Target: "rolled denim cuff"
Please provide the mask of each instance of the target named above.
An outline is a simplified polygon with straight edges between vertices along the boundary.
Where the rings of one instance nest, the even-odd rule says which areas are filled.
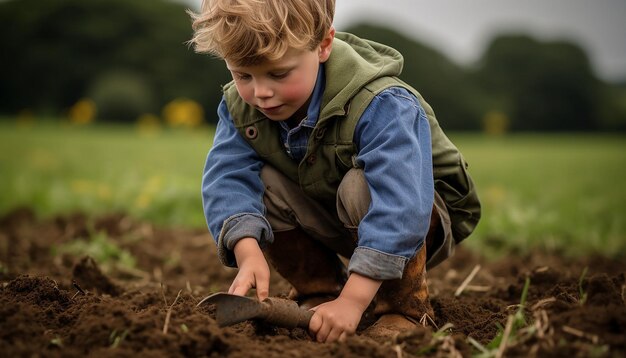
[[[218,257],[224,266],[237,267],[236,260],[233,250],[237,242],[242,239],[250,237],[254,238],[259,242],[259,246],[263,248],[273,241],[273,234],[269,222],[261,215],[253,213],[240,213],[232,216],[225,220],[218,239],[217,248]]]
[[[385,280],[398,279],[402,278],[403,272],[408,259],[402,256],[389,254],[367,247],[357,247],[354,252],[350,260],[348,271],[353,272],[369,277],[376,280]]]

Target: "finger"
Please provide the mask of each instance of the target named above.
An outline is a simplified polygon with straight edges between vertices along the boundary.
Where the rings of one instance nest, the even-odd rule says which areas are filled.
[[[332,328],[329,333],[325,340],[326,343],[328,343],[336,341],[338,338],[339,340],[340,335],[343,334],[343,330],[338,328]]]
[[[323,322],[322,326],[320,328],[317,333],[316,338],[318,342],[325,342],[331,330],[332,326],[327,322]]]
[[[247,285],[242,285],[233,283],[233,284],[229,290],[229,293],[235,295],[241,296],[245,296],[248,292],[251,286]]]
[[[269,278],[268,278],[262,277],[264,278],[257,278],[256,285],[256,291],[259,301],[263,301],[265,299],[269,296]]]
[[[341,333],[338,339],[339,342],[345,342],[349,334],[345,331]]]
[[[309,323],[309,332],[311,336],[315,337],[317,334],[323,323],[321,316],[315,313],[312,317]]]

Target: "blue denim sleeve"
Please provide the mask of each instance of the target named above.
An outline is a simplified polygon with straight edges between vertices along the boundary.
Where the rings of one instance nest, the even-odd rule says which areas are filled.
[[[432,168],[432,153],[429,123],[425,113],[418,100],[404,88],[393,87],[382,92],[374,98],[362,116],[357,125],[354,139],[358,149],[356,164],[363,169],[371,193],[371,203],[368,211],[359,225],[358,246],[350,261],[349,270],[374,278],[383,280],[401,278],[405,264],[421,247],[428,231],[434,198],[434,184]]]
[[[236,242],[245,237],[253,237],[258,240],[261,246],[273,241],[271,228],[264,216],[265,210],[263,203],[264,186],[260,178],[260,171],[263,165],[257,154],[241,136],[235,127],[224,100],[223,99],[218,108],[219,119],[216,130],[212,147],[207,156],[202,178],[202,198],[205,217],[210,231],[217,243],[218,256],[223,264],[232,267],[237,266],[233,251]]]

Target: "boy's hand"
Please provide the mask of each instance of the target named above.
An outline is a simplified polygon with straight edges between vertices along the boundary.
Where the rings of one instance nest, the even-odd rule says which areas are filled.
[[[243,296],[245,296],[251,288],[256,288],[257,297],[260,302],[269,296],[269,286],[270,272],[269,267],[256,239],[252,238],[244,238],[237,242],[234,248],[234,251],[239,270],[229,289],[228,293]]]
[[[313,308],[314,313],[309,324],[309,330],[311,334],[319,342],[332,342],[336,340],[342,341],[349,335],[354,334],[364,311],[365,311],[377,292],[382,282],[356,273],[352,273],[345,285],[340,295],[337,299],[320,305]]]
[[[337,340],[342,341],[349,335],[354,334],[364,311],[357,302],[340,297],[332,301],[324,303],[312,309],[315,312],[309,324],[309,330],[318,342],[332,342]]]

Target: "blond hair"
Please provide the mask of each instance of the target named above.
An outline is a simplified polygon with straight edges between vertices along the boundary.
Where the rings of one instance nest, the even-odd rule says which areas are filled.
[[[256,64],[269,60],[276,60],[282,57],[290,47],[299,50],[314,50],[331,29],[334,13],[335,0],[203,0],[201,12],[197,14],[190,12],[193,22],[194,35],[190,42],[198,53],[207,53],[243,66]]]

